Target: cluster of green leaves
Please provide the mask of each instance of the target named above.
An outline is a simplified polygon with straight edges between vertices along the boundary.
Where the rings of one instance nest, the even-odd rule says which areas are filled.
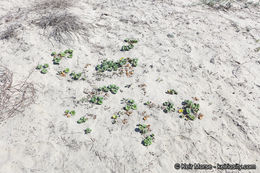
[[[56,52],[52,52],[51,56],[53,56],[53,63],[59,65],[62,58],[67,57],[68,58],[72,58],[73,56],[73,50],[69,49],[68,49],[63,52],[61,52],[57,54]]]
[[[134,48],[134,44],[138,42],[137,40],[133,39],[126,39],[123,41],[128,43],[128,45],[127,46],[123,45],[125,46],[122,46],[121,51],[128,51],[133,48]]]
[[[164,101],[163,106],[165,106],[164,110],[162,110],[166,113],[168,113],[172,111],[173,113],[175,111],[174,104],[170,102],[165,102]]]
[[[177,95],[178,94],[174,89],[170,89],[166,91],[166,94],[170,94],[173,95],[173,94]]]
[[[92,129],[88,128],[86,129],[85,130],[85,134],[88,134],[92,132]]]
[[[64,115],[69,115],[74,116],[76,114],[75,110],[71,110],[70,112],[70,110],[66,110],[64,113],[66,114]]]
[[[90,102],[95,104],[102,105],[103,103],[103,97],[97,96],[93,96],[90,101]]]
[[[112,94],[116,94],[118,92],[119,88],[119,87],[113,84],[112,84],[108,86],[104,86],[98,89],[99,91],[108,92],[110,91]]]
[[[141,124],[139,124],[138,127],[140,133],[143,134],[147,133],[150,129],[149,130],[149,125]]]
[[[137,109],[137,105],[136,105],[134,100],[130,99],[131,100],[128,100],[126,104],[128,104],[123,108],[127,111],[128,111],[132,109],[132,110],[136,110]]]
[[[68,74],[70,70],[69,68],[66,68],[62,71],[60,71],[59,70],[58,75],[63,74]]]
[[[182,107],[183,111],[183,114],[188,118],[191,120],[194,120],[195,118],[195,116],[198,112],[200,108],[200,105],[191,101],[192,100],[186,100],[182,102],[183,108]]]
[[[41,71],[42,74],[46,74],[48,72],[47,68],[49,67],[49,64],[45,64],[43,65],[39,65],[35,68],[38,70],[42,70]]]
[[[70,74],[71,78],[74,80],[79,80],[80,79],[84,80],[86,79],[82,77],[82,73],[77,73],[73,72],[71,73]]]
[[[85,123],[87,120],[87,118],[85,117],[81,117],[77,122],[78,124]]]
[[[148,146],[151,145],[154,139],[154,134],[150,134],[152,135],[146,137],[142,142],[142,143],[144,146]]]
[[[100,72],[111,71],[109,72],[113,71],[117,71],[120,68],[127,64],[128,63],[129,63],[134,67],[136,67],[138,63],[138,59],[125,58],[121,58],[121,59],[117,61],[113,61],[103,60],[100,65],[97,65],[96,67],[96,71]]]

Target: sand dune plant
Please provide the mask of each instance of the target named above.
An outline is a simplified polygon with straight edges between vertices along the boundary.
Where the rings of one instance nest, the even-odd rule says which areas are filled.
[[[57,54],[56,52],[52,52],[51,55],[52,57],[53,55],[53,64],[59,65],[61,60],[61,59],[66,57],[67,58],[72,58],[73,54],[73,50],[69,49],[68,49],[63,52],[61,52]]]
[[[38,70],[42,70],[40,71],[42,74],[46,74],[48,72],[47,68],[49,67],[49,64],[45,64],[43,65],[39,65],[35,68]]]
[[[177,95],[178,94],[174,89],[170,89],[166,91],[166,94],[170,94],[173,95],[173,94]]]
[[[174,104],[170,102],[165,102],[163,103],[164,109],[163,111],[166,113],[173,112],[175,111]]]
[[[150,134],[152,135],[146,137],[142,142],[142,143],[144,146],[148,146],[151,145],[154,139],[154,134]]]
[[[191,120],[194,120],[200,108],[200,105],[191,101],[192,100],[186,100],[182,102],[183,107],[177,112],[181,113],[187,118]]]
[[[138,130],[141,134],[145,134],[150,131],[152,131],[150,129],[150,125],[140,124],[138,126]]]
[[[87,118],[86,117],[82,117],[76,122],[79,124],[85,123],[87,120]]]
[[[95,104],[102,105],[103,103],[103,97],[97,96],[93,96],[90,101],[90,102]]]
[[[70,74],[71,78],[74,80],[79,80],[81,78],[82,74],[83,73],[77,73],[73,72],[71,73]]]
[[[70,110],[72,111],[68,110],[65,110],[64,114],[66,115],[64,116],[70,117],[75,115],[76,114],[75,110]]]
[[[99,91],[108,92],[110,91],[112,94],[116,94],[118,92],[119,88],[119,87],[113,84],[112,84],[108,86],[104,86],[98,89]]]
[[[102,64],[96,66],[96,71],[101,72],[109,71],[107,72],[117,71],[119,70],[121,75],[125,70],[125,72],[127,76],[131,76],[133,73],[133,67],[136,67],[138,64],[138,59],[136,58],[122,58],[117,61],[112,61],[104,60],[100,63]]]
[[[92,129],[88,128],[84,130],[86,135],[87,134],[88,134],[92,132]]]
[[[121,51],[128,51],[132,49],[133,47],[134,49],[134,44],[138,42],[137,40],[133,39],[126,39],[123,41],[128,43],[128,45],[126,45],[122,46]]]
[[[127,104],[124,108],[124,110],[128,111],[131,110],[136,110],[137,109],[137,105],[136,105],[134,100],[131,99],[127,101],[126,104]]]

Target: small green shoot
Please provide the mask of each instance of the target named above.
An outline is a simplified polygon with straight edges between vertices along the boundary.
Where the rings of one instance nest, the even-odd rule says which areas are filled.
[[[178,94],[174,89],[170,89],[166,91],[166,94],[170,94],[173,95],[173,94],[177,95]]]
[[[85,134],[88,134],[92,132],[92,129],[88,128],[86,129],[85,130]]]
[[[77,122],[78,124],[85,123],[87,120],[87,118],[85,117],[81,117]]]

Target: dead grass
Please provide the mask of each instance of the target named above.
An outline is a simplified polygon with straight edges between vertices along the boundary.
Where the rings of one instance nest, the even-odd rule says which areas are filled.
[[[65,44],[76,39],[79,39],[79,36],[85,37],[87,29],[84,24],[79,18],[79,17],[65,11],[66,12],[59,12],[61,13],[53,12],[42,16],[38,19],[37,19],[32,23],[34,23],[41,28],[44,29],[45,33],[44,33],[49,39],[53,39],[58,42],[60,43],[64,43]]]
[[[233,1],[234,0],[202,0],[202,3],[211,7],[215,9],[222,9],[227,10],[232,7],[231,6],[231,5]]]
[[[9,26],[4,30],[5,31],[0,32],[0,40],[8,40],[12,38],[17,38],[18,33],[18,29],[22,27],[22,25],[20,24],[13,24]]]
[[[12,117],[18,112],[23,112],[26,107],[27,107],[34,102],[35,93],[35,89],[33,84],[32,83],[28,83],[27,80],[28,78],[22,82],[18,83],[20,84],[13,85],[13,75],[11,71],[7,68],[3,66],[0,66],[0,122],[7,119]]]

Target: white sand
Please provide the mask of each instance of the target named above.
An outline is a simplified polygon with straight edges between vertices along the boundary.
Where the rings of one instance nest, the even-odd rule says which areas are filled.
[[[85,21],[88,27],[88,34],[87,39],[73,42],[70,46],[60,46],[54,42],[54,47],[43,35],[43,30],[32,24],[27,24],[30,17],[18,20],[25,27],[19,31],[19,39],[0,40],[0,62],[14,72],[14,80],[18,81],[26,77],[33,68],[39,63],[50,63],[50,70],[45,76],[35,70],[29,80],[34,83],[37,90],[36,103],[27,108],[23,114],[17,113],[15,117],[0,123],[0,173],[106,173],[110,172],[119,173],[164,173],[177,172],[174,168],[174,163],[197,163],[214,165],[227,163],[256,164],[258,170],[248,170],[240,172],[260,172],[260,64],[260,52],[254,52],[255,48],[260,47],[260,14],[260,8],[251,6],[242,9],[244,2],[235,3],[229,11],[218,11],[201,4],[198,0],[188,1],[177,0],[173,2],[169,0],[146,1],[142,0],[104,1],[87,1],[75,2],[75,7],[68,9]],[[103,78],[97,82],[95,75],[95,67],[103,59],[117,60],[122,57],[135,57],[139,59],[139,63],[132,77],[121,77]],[[200,111],[204,116],[202,120],[186,121],[178,117],[178,112],[166,114],[161,110],[156,108],[150,109],[142,104],[149,100],[159,105],[168,100],[172,101],[176,108],[181,106],[181,102],[192,97],[199,97]],[[111,84],[117,84],[122,91],[108,97],[101,106],[87,103],[77,105],[75,101],[87,96],[83,91]],[[120,104],[122,98],[133,98],[137,103],[138,108],[131,116],[123,115],[118,123],[112,125],[111,116],[118,111],[122,111],[124,104]],[[87,63],[92,65],[86,69],[87,80],[69,82],[65,79],[57,76],[57,70],[67,67],[78,72],[82,71]],[[15,12],[18,7],[23,8],[29,7],[32,2],[21,0],[1,0],[0,5],[0,16]],[[135,131],[136,125],[140,123],[150,124],[155,137],[154,143],[147,148],[140,143],[144,138],[141,134]],[[62,51],[68,48],[74,49],[74,58],[62,61],[60,66],[54,66],[50,55],[52,51]],[[139,43],[129,52],[119,52],[124,39],[130,37],[138,39]],[[96,119],[89,118],[87,122],[79,125],[75,121],[87,114],[96,114]],[[64,117],[63,112],[67,109],[76,109],[76,115],[71,118]],[[165,91],[172,88],[178,91],[178,95],[166,95]],[[0,25],[1,31],[8,25],[2,17]],[[138,85],[146,83],[146,96]],[[141,118],[144,111],[151,116],[145,121]],[[85,135],[83,130],[89,127],[93,131],[89,134]],[[205,172],[228,172],[215,169]],[[129,120],[126,125],[120,121],[125,118]],[[181,172],[201,172],[196,170],[191,171],[178,170]],[[129,84],[133,85],[129,88],[124,88]],[[159,77],[162,81],[158,82]]]

